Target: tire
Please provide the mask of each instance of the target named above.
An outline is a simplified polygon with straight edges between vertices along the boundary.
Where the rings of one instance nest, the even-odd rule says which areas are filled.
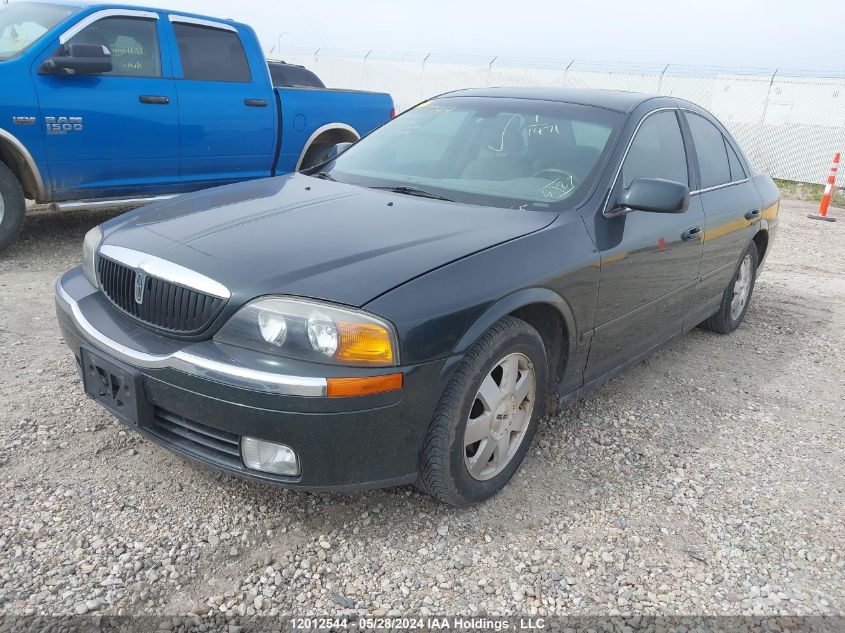
[[[331,147],[331,144],[313,144],[307,151],[299,168],[300,171],[305,170],[320,164],[326,161],[326,155]]]
[[[420,459],[419,487],[441,501],[454,506],[464,506],[486,500],[504,487],[519,468],[531,444],[544,408],[548,378],[548,363],[543,340],[537,331],[523,320],[508,316],[491,326],[468,351],[444,390],[427,433]],[[472,424],[476,434],[485,438],[468,444],[475,436],[465,435],[468,424]],[[505,382],[508,376],[514,377],[511,383]]]
[[[0,253],[4,250],[17,238],[23,226],[25,210],[25,199],[21,185],[13,173],[4,163],[0,162]]]
[[[743,321],[752,297],[758,263],[758,253],[756,244],[752,242],[744,252],[736,271],[724,293],[721,303],[717,312],[702,323],[700,327],[712,331],[725,334],[735,331]],[[734,311],[733,306],[736,295],[743,290],[737,286],[742,283],[742,278],[746,278],[745,298],[738,307],[738,311]]]

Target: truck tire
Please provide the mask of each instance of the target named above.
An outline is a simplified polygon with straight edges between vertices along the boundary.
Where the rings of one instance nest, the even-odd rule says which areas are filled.
[[[25,200],[22,188],[14,174],[4,163],[0,162],[0,253],[16,239],[22,228],[25,211]]]
[[[470,348],[444,390],[429,428],[420,457],[418,487],[445,503],[456,506],[464,506],[485,500],[503,488],[519,468],[529,448],[543,412],[548,371],[546,349],[537,330],[521,319],[509,316],[495,323]]]
[[[327,143],[316,143],[309,147],[304,157],[300,166],[300,171],[308,169],[325,162],[328,158],[327,154],[332,145]]]

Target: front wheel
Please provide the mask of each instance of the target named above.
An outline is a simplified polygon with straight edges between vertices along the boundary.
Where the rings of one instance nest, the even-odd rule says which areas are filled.
[[[519,468],[532,441],[543,407],[548,374],[546,353],[542,338],[531,325],[515,317],[505,317],[487,330],[468,352],[444,391],[429,430],[421,457],[419,484],[422,489],[449,505],[461,506],[479,502],[491,497],[505,486]]]
[[[758,262],[758,255],[756,244],[752,242],[743,254],[736,272],[731,282],[725,291],[719,309],[716,313],[701,324],[702,328],[721,333],[730,333],[736,330],[742,322],[749,306],[754,287]]]
[[[22,229],[25,211],[25,200],[23,191],[19,182],[11,170],[0,161],[0,253],[13,242]]]

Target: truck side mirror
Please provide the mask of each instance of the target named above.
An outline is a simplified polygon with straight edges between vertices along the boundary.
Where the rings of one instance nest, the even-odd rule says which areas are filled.
[[[42,63],[39,69],[39,74],[64,75],[82,75],[99,74],[109,72],[113,69],[111,54],[108,48],[102,45],[82,44],[64,44],[59,49],[56,54]]]

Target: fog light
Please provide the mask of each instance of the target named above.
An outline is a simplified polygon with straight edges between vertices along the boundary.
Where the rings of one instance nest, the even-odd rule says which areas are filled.
[[[297,456],[293,450],[288,446],[245,436],[241,439],[241,453],[243,462],[247,468],[270,473],[293,476],[299,475],[300,469]]]

